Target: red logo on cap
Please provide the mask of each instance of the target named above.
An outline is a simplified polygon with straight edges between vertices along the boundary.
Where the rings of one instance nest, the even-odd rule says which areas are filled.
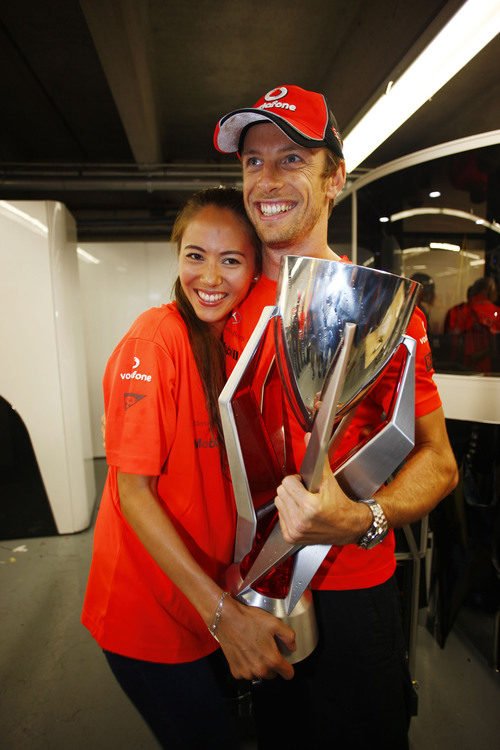
[[[274,89],[267,93],[263,98],[267,101],[274,101],[280,99],[284,97],[289,93],[286,87],[282,86]]]

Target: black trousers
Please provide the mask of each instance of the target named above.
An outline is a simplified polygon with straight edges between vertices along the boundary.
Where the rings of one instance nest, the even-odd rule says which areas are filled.
[[[396,586],[392,579],[382,585],[363,590],[314,592],[315,607],[320,633],[319,645],[312,655],[295,666],[295,678],[289,682],[279,678],[263,682],[253,688],[253,703],[259,746],[263,750],[330,747],[339,749],[380,748],[387,750],[402,750],[409,747],[407,736],[411,713],[411,682],[408,670]]]
[[[119,684],[151,728],[162,747],[179,750],[203,749],[212,750],[223,748],[229,750],[238,747],[235,725],[229,709],[229,681],[230,675],[225,658],[220,650],[206,657],[192,662],[177,664],[167,664],[142,661],[104,651],[107,660]]]

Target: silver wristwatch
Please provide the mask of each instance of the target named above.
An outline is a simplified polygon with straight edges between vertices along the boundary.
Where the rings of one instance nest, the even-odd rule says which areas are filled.
[[[380,505],[374,500],[374,499],[360,500],[369,506],[373,516],[373,521],[371,525],[359,540],[357,544],[360,548],[368,550],[371,549],[382,541],[386,536],[388,532],[388,523],[384,513]]]

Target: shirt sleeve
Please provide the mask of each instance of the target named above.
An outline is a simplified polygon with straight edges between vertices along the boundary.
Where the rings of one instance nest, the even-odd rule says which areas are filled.
[[[122,472],[152,476],[158,476],[167,459],[176,429],[177,416],[176,381],[174,364],[169,354],[159,344],[138,338],[131,338],[121,342],[109,360],[103,381],[106,419],[106,453],[108,464],[114,466]]]
[[[476,316],[480,324],[487,327],[491,333],[495,334],[500,332],[500,308],[488,300],[484,299],[473,298],[469,304],[471,309]]]
[[[437,387],[433,379],[434,372],[430,347],[423,313],[417,307],[410,320],[406,334],[416,340],[415,363],[415,417],[418,418],[428,414],[440,407],[441,403]],[[382,377],[369,394],[383,409],[387,413],[390,408],[401,363],[402,352],[395,356]]]

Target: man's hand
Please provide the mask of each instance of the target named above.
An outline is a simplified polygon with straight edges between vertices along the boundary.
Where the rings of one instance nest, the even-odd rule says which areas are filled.
[[[442,407],[415,420],[415,446],[401,469],[393,480],[373,496],[381,506],[387,519],[389,527],[396,528],[418,520],[427,514],[457,485],[458,473],[453,454],[448,440]],[[366,503],[357,503],[350,500],[341,489],[326,462],[319,492],[314,494],[308,492],[297,475],[286,477],[278,489],[276,503],[279,512],[280,524],[285,541],[292,543],[344,545],[357,542],[373,522],[371,512]]]
[[[276,506],[279,512],[279,520],[284,540],[290,543],[342,545],[356,543],[372,522],[372,515],[370,510],[365,504],[353,502],[341,489],[332,472],[327,459],[325,465],[319,493],[311,493],[307,491],[298,475],[286,476],[277,491]]]
[[[294,631],[278,619],[258,607],[247,606],[230,597],[226,597],[217,631],[217,637],[230,667],[232,675],[237,679],[248,679],[259,678],[270,679],[279,675],[288,680],[293,678],[294,672],[292,665],[285,660],[278,648],[276,639],[280,640],[291,652],[296,650]]]

